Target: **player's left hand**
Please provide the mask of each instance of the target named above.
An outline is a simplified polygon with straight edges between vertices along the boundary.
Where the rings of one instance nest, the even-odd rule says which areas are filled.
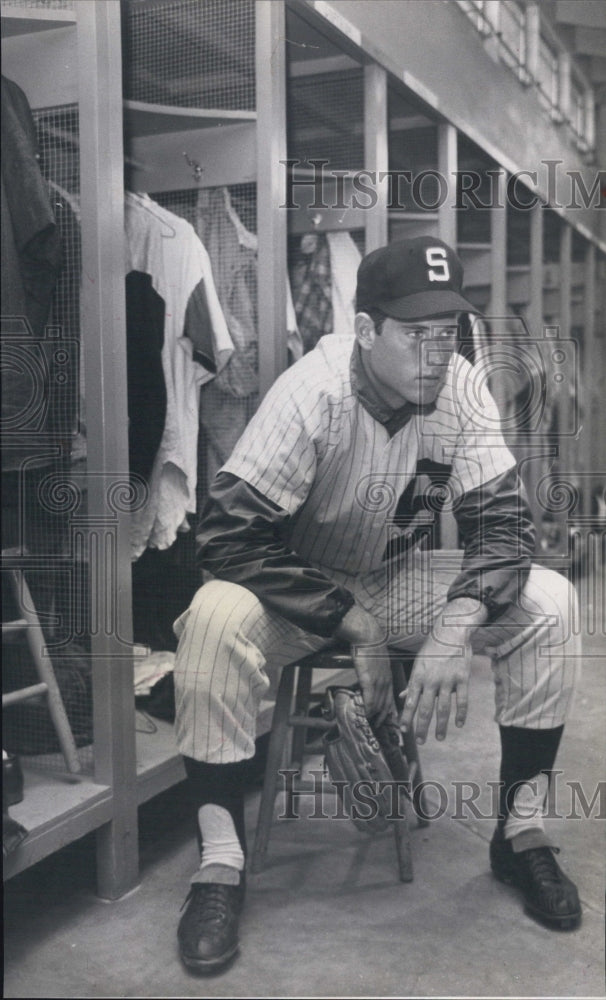
[[[406,693],[401,722],[406,731],[410,729],[416,712],[416,739],[419,744],[425,742],[435,708],[436,718],[435,736],[439,740],[445,739],[451,710],[451,700],[454,693],[456,701],[455,725],[460,728],[466,720],[468,701],[468,689],[471,661],[471,650],[467,642],[463,646],[455,640],[451,646],[430,636],[424,643],[416,658]]]

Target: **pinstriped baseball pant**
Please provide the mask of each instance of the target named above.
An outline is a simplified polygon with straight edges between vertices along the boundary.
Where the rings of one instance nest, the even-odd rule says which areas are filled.
[[[269,610],[246,588],[214,579],[199,589],[187,610],[176,620],[174,628],[179,641],[175,664],[176,728],[178,748],[183,755],[213,764],[225,764],[252,757],[255,749],[256,721],[260,703],[270,687],[270,677],[286,665],[326,645],[330,640],[305,632]],[[564,724],[581,664],[580,638],[573,630],[578,617],[575,590],[564,577],[550,570],[534,565],[517,604],[510,607],[498,620],[477,629],[472,640],[473,650],[491,657],[495,688],[495,721],[501,725],[535,729],[550,729]],[[415,553],[405,568],[392,573],[388,566],[364,578],[339,578],[354,594],[356,600],[384,624],[386,640],[391,647],[417,651],[446,602],[447,589],[460,568],[461,552]]]

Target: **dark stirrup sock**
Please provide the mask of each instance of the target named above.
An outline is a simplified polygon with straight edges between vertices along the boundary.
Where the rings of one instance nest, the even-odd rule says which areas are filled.
[[[198,810],[202,805],[213,803],[226,809],[232,817],[236,832],[245,857],[247,853],[244,812],[244,793],[246,785],[246,775],[249,762],[245,761],[219,765],[202,762],[183,756],[191,800],[197,817]],[[196,825],[200,839],[199,830],[196,817]]]
[[[546,774],[549,780],[554,765],[564,726],[548,729],[527,729],[519,727],[500,726],[501,750],[502,750],[500,776],[500,780],[503,784],[500,790],[498,828],[503,833],[507,817],[511,811],[515,795],[520,785],[534,778],[541,773]]]

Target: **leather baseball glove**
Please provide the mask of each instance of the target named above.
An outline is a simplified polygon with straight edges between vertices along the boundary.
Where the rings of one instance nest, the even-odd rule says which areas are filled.
[[[386,828],[389,817],[394,818],[397,802],[394,781],[407,782],[408,768],[401,749],[401,736],[395,713],[376,729],[372,727],[366,715],[361,691],[356,688],[334,686],[327,689],[322,712],[325,719],[335,724],[324,733],[323,742],[327,770],[341,800],[346,814],[359,830],[370,833],[380,832]]]

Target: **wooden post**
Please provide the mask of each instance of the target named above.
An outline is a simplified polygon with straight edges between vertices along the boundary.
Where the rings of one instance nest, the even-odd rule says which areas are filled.
[[[507,314],[507,210],[506,171],[500,170],[497,176],[497,201],[491,212],[491,249],[490,264],[491,290],[489,319],[492,325],[491,340],[495,345],[495,332],[503,327]],[[492,379],[491,384],[491,391],[503,415],[505,402],[499,380]]]
[[[558,58],[558,69],[559,109],[564,118],[568,119],[571,113],[571,57],[569,53],[565,51],[560,51]]]
[[[597,349],[595,316],[596,308],[596,256],[594,244],[587,242],[584,266],[584,329],[582,367],[582,398],[583,414],[581,438],[582,469],[585,474],[582,501],[582,512],[586,517],[592,513],[592,493],[595,486],[593,479],[589,474],[592,470],[593,444],[603,433],[602,426],[603,414],[601,406],[596,407],[596,394],[595,373],[600,371],[601,360]]]
[[[448,188],[448,196],[439,209],[439,236],[450,246],[456,249],[457,239],[456,196],[456,181],[458,156],[456,127],[449,123],[439,123],[438,128],[438,161],[437,168],[440,175],[447,180]],[[453,513],[449,510],[443,510],[440,516],[440,544],[443,549],[455,549],[459,547],[458,527]]]
[[[538,201],[530,210],[530,287],[529,320],[530,334],[532,338],[543,338],[543,268],[544,246],[543,219],[544,206]]]
[[[457,128],[450,123],[445,122],[438,124],[438,171],[442,178],[446,178],[448,186],[448,196],[444,202],[439,208],[439,237],[456,249],[457,234],[456,201],[456,181],[458,160],[457,137]]]
[[[387,72],[375,63],[370,63],[364,66],[364,130],[365,168],[374,173],[376,180],[372,186],[377,194],[377,203],[365,210],[365,220],[366,254],[384,245],[388,242],[388,221],[387,210],[388,190],[387,177],[381,183],[378,177],[388,171],[388,125],[387,102]]]
[[[287,179],[285,162],[287,155],[286,130],[286,98],[285,9],[284,0],[256,0],[256,92],[257,114],[257,180],[258,276],[259,376],[261,397],[265,395],[277,377],[287,366],[286,311],[287,210],[283,207],[286,203]]]
[[[544,206],[538,202],[530,209],[530,298],[528,315],[530,340],[536,344],[538,356],[542,359],[544,364],[548,364],[547,355],[550,345],[545,343],[543,331],[543,308],[544,304],[543,285],[544,232],[543,227]],[[531,437],[524,457],[525,461],[522,470],[535,525],[540,533],[543,511],[543,507],[539,501],[538,494],[539,483],[546,470],[546,456],[549,449],[545,435],[547,430],[541,414],[540,425],[530,431]]]
[[[540,23],[540,16],[538,3],[529,3],[526,9],[526,69],[531,79],[536,80],[538,75],[539,67]]]
[[[86,400],[88,461],[87,470],[88,512],[77,529],[89,568],[93,675],[95,780],[111,787],[113,794],[113,819],[97,831],[97,875],[99,895],[113,900],[132,888],[138,880],[138,861],[133,674],[132,659],[131,567],[128,522],[120,508],[128,490],[127,402],[124,261],[122,95],[120,5],[112,0],[78,4],[78,67],[81,163],[82,265],[81,318]]]
[[[561,224],[560,239],[560,339],[567,340],[571,335],[571,301],[572,279],[572,228],[564,219]],[[564,380],[561,384],[559,404],[560,418],[560,425],[566,435],[570,433],[572,413],[571,408],[576,402],[570,395],[570,380],[575,378],[576,373],[573,369],[573,358],[570,357],[566,366],[568,370],[563,372]],[[565,435],[558,443],[560,470],[565,478],[574,472],[577,466],[576,443]]]
[[[492,319],[501,320],[507,315],[506,278],[507,258],[507,221],[506,208],[501,207],[507,205],[506,190],[507,177],[505,170],[500,170],[497,175],[497,202],[491,213],[490,221],[491,227],[491,260],[490,264],[491,284],[490,311]]]

